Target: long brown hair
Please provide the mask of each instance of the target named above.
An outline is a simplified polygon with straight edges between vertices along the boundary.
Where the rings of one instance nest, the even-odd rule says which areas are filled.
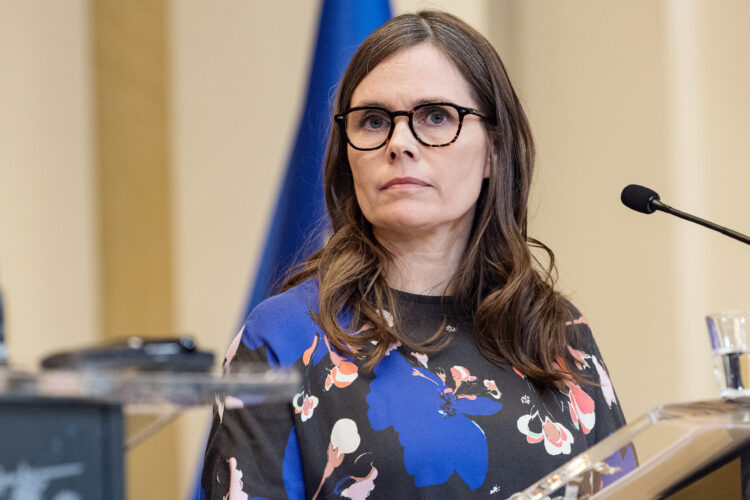
[[[354,91],[366,75],[384,59],[404,49],[421,44],[429,44],[443,52],[459,70],[468,83],[480,110],[489,118],[487,128],[493,159],[489,178],[484,181],[478,201],[471,235],[462,262],[447,288],[454,292],[453,303],[458,312],[473,316],[475,339],[483,356],[498,365],[511,364],[546,387],[557,386],[569,376],[560,366],[559,360],[571,360],[564,324],[573,316],[569,305],[554,288],[555,274],[554,253],[542,243],[527,236],[527,209],[535,152],[529,124],[497,52],[483,36],[458,18],[444,12],[424,11],[396,17],[372,33],[357,50],[343,77],[334,106],[335,114],[347,109]],[[400,331],[395,297],[383,274],[390,256],[374,237],[372,227],[359,209],[347,156],[347,145],[341,131],[335,128],[331,132],[324,164],[324,182],[327,208],[333,232],[323,249],[315,253],[281,286],[284,290],[310,279],[317,278],[319,287],[319,308],[314,318],[337,349],[365,358],[365,368],[370,369],[382,359],[390,345],[397,341],[414,350],[433,353],[451,340],[437,332],[427,343],[415,345]],[[531,247],[541,248],[549,257],[548,266],[542,266],[532,254]],[[338,317],[345,308],[354,313],[352,325],[340,326]],[[346,327],[371,323],[373,328],[353,334]],[[389,311],[396,319],[391,326],[380,311]]]

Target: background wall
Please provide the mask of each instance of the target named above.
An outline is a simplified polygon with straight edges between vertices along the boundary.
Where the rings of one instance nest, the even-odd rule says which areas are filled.
[[[110,21],[101,20],[101,3],[0,0],[0,286],[6,298],[6,330],[13,363],[30,367],[50,351],[87,345],[117,332],[157,334],[189,333],[220,356],[236,329],[299,116],[317,21],[317,4],[304,0],[281,2],[163,2],[161,25],[146,25],[153,2],[128,2],[125,11],[110,8]],[[556,250],[561,287],[585,313],[592,324],[628,418],[634,418],[658,404],[715,397],[703,315],[712,310],[750,308],[748,249],[732,240],[660,213],[647,217],[625,209],[618,200],[621,187],[634,181],[655,188],[667,203],[746,233],[750,232],[747,200],[750,115],[744,89],[750,88],[750,36],[745,28],[750,6],[742,0],[715,2],[692,0],[570,0],[563,5],[535,0],[421,2],[401,0],[392,4],[396,13],[432,5],[458,14],[489,37],[502,56],[531,121],[539,151],[530,232]],[[164,150],[159,170],[166,180],[154,195],[161,201],[130,197],[135,221],[157,210],[168,218],[157,248],[138,261],[167,253],[161,305],[148,325],[136,320],[138,304],[127,308],[114,327],[107,311],[122,304],[107,274],[128,267],[108,257],[106,239],[115,228],[104,221],[108,199],[136,191],[135,172],[105,191],[102,183],[103,149],[126,159],[128,152],[101,143],[105,122],[101,74],[106,74],[99,34],[108,21],[137,27],[115,40],[124,67],[143,58],[142,51],[127,38],[150,29],[166,57],[143,82],[161,81],[163,114],[119,124],[123,129],[153,126]],[[136,451],[145,459],[175,467],[130,468],[131,498],[183,498],[190,486],[203,441],[208,410],[198,410],[180,419],[158,445]],[[134,231],[121,241],[124,248],[148,248],[154,237]],[[128,298],[153,288],[145,279],[117,286]],[[129,134],[109,130],[114,140]],[[136,94],[148,100],[148,89]]]

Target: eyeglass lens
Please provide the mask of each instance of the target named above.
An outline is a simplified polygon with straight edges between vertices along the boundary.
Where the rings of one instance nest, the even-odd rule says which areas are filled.
[[[433,146],[445,145],[453,140],[458,132],[461,120],[458,110],[450,106],[434,104],[420,107],[415,110],[412,117],[413,132],[420,141]],[[365,149],[378,147],[385,143],[392,128],[391,116],[386,110],[379,108],[367,108],[350,111],[346,116],[346,132],[350,141],[355,147]]]

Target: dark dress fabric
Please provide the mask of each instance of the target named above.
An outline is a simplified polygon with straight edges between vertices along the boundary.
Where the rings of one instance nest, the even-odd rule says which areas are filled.
[[[523,489],[624,425],[624,418],[599,351],[584,318],[579,316],[569,327],[578,329],[579,344],[569,347],[577,363],[569,369],[580,372],[596,383],[582,387],[569,382],[565,391],[541,391],[522,373],[510,366],[496,366],[481,356],[472,337],[471,319],[445,315],[444,298],[398,293],[402,331],[416,339],[427,339],[442,326],[452,342],[444,349],[430,357],[393,344],[387,356],[368,374],[361,369],[362,361],[339,355],[310,317],[310,310],[317,310],[317,284],[312,280],[263,302],[254,310],[228,351],[226,363],[257,361],[276,367],[297,367],[303,375],[302,386],[291,402],[250,406],[229,398],[216,405],[201,480],[207,499],[280,498],[348,498],[352,499],[435,498],[504,498]],[[341,324],[349,324],[349,318],[342,316]]]

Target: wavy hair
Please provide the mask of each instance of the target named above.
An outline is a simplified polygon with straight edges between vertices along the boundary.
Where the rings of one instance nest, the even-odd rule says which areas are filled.
[[[395,53],[420,44],[429,44],[444,53],[466,79],[481,112],[490,119],[485,123],[493,159],[489,178],[484,180],[477,203],[470,239],[459,267],[446,288],[453,294],[453,311],[473,318],[475,340],[482,355],[496,365],[511,364],[546,388],[558,386],[568,378],[581,379],[564,368],[571,359],[565,325],[574,316],[569,304],[554,288],[556,273],[553,251],[540,242],[527,236],[527,207],[534,165],[535,149],[528,121],[498,54],[481,34],[456,17],[436,10],[398,16],[374,31],[359,47],[344,75],[334,104],[334,114],[347,110],[355,88],[376,65]],[[338,350],[365,359],[364,369],[372,369],[385,355],[389,346],[396,341],[418,352],[436,352],[451,340],[439,331],[424,343],[415,344],[399,330],[397,302],[383,274],[391,257],[373,235],[373,229],[359,208],[347,155],[347,144],[340,129],[332,128],[324,163],[325,198],[333,232],[323,248],[315,253],[282,284],[283,291],[312,278],[319,281],[319,308],[312,316]],[[338,320],[344,309],[352,311],[354,320],[347,330]],[[531,254],[534,247],[548,254],[548,264],[544,266]],[[396,320],[391,326],[379,311],[389,311]],[[372,327],[352,334],[351,329],[370,323]]]

